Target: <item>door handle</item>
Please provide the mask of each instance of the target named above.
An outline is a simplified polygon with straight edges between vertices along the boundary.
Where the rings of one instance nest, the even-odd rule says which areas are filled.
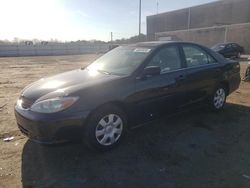
[[[182,81],[186,79],[186,76],[184,75],[179,75],[176,79],[176,81]]]
[[[216,73],[220,73],[220,69],[218,67],[215,71]]]

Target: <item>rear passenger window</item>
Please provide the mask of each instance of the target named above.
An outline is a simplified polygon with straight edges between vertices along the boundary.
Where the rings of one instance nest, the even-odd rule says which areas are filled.
[[[225,49],[228,49],[232,47],[232,45],[231,44],[227,44],[225,47]]]
[[[194,67],[204,65],[215,63],[216,63],[216,60],[210,55],[200,48],[201,47],[190,45],[183,45],[183,48],[187,64],[187,67]]]

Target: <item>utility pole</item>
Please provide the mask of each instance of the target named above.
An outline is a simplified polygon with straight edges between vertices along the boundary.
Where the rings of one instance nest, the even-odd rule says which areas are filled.
[[[228,29],[228,28],[227,24],[225,27],[224,43],[228,42],[227,41]]]
[[[191,8],[189,6],[188,11],[188,31],[190,29],[191,17]]]
[[[111,44],[113,41],[113,32],[111,32]]]
[[[159,11],[159,1],[157,0],[157,15]]]
[[[139,37],[141,34],[141,0],[139,0]]]

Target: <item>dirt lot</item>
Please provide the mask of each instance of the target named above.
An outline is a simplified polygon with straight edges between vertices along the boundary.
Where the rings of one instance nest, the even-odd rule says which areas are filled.
[[[80,144],[75,143],[53,146],[43,146],[32,142],[20,134],[16,126],[13,111],[14,104],[24,86],[42,77],[81,67],[94,59],[97,55],[85,55],[81,56],[39,57],[7,58],[0,58],[0,168],[0,187],[109,187],[169,187],[212,187],[233,188],[250,187],[250,83],[242,82],[239,90],[235,92],[229,97],[224,111],[218,114],[212,113],[203,106],[196,107],[170,118],[165,118],[130,132],[117,149],[104,153],[96,153],[87,149]],[[2,139],[8,136],[15,136],[14,140],[5,143]],[[247,61],[241,61],[242,74],[247,66]]]

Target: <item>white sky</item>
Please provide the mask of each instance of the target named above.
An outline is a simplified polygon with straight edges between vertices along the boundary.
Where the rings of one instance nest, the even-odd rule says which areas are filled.
[[[114,32],[114,39],[123,38],[127,38],[138,34],[138,0],[0,0],[0,40],[8,39],[12,41],[15,37],[28,40],[35,39],[43,40],[58,39],[62,41],[79,40],[88,40],[95,39],[107,41],[110,40],[110,32]],[[159,1],[159,12],[163,12],[209,2],[216,0],[142,0],[142,32],[146,34],[146,16],[151,15],[156,13],[156,2]]]
[[[72,27],[70,16],[71,18],[70,12],[65,9],[62,4],[57,1],[51,0],[44,0],[40,1],[32,0],[0,0],[0,21],[1,25],[0,32],[0,39],[12,39],[16,37],[24,39],[30,39],[37,38],[47,40],[54,38],[68,40],[75,39],[71,36],[76,36],[75,41],[79,35],[78,35],[76,29]]]

